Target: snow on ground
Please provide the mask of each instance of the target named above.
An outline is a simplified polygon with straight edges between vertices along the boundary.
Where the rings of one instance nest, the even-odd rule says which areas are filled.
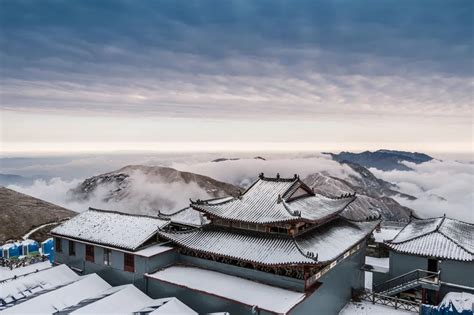
[[[380,243],[382,243],[387,240],[391,240],[401,231],[401,227],[382,227],[379,232],[375,231],[374,232],[373,234],[375,239],[375,242]]]
[[[1,281],[12,278],[16,276],[20,276],[41,270],[51,267],[51,263],[48,261],[44,261],[46,262],[41,262],[22,267],[11,269],[7,267],[0,267],[0,281]]]
[[[35,228],[34,228],[28,232],[24,235],[22,237],[23,240],[27,240],[32,234],[41,229],[47,226],[59,224],[56,222],[52,222],[54,223],[47,223],[39,226]]]
[[[148,277],[164,281],[195,290],[234,300],[250,306],[257,305],[262,309],[277,313],[285,313],[300,302],[305,296],[305,294],[276,287],[213,271],[194,267],[178,266],[172,266],[155,273],[147,275]]]
[[[369,302],[364,301],[359,303],[357,302],[351,302],[346,305],[339,313],[339,315],[413,315],[417,313],[396,309],[383,305],[373,304]]]

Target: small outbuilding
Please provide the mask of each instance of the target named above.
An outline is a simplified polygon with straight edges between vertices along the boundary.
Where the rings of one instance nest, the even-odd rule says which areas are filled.
[[[30,255],[34,255],[39,253],[39,249],[40,247],[38,243],[36,241],[29,239],[26,240],[22,241],[19,246],[20,246],[20,255],[26,256]]]
[[[19,243],[9,243],[2,245],[1,249],[2,255],[1,257],[7,259],[15,258],[20,256],[22,254],[21,251],[21,247]]]

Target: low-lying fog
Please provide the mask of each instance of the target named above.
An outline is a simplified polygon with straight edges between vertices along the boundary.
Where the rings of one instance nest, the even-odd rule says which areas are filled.
[[[85,202],[70,201],[67,197],[67,192],[88,177],[115,170],[130,164],[165,166],[209,176],[215,179],[244,187],[251,183],[260,171],[273,176],[278,172],[283,176],[293,176],[296,172],[302,179],[311,173],[322,172],[341,178],[356,174],[350,167],[337,163],[324,154],[282,154],[220,153],[168,154],[129,154],[15,158],[2,158],[0,173],[20,175],[26,177],[40,175],[39,179],[32,180],[29,184],[11,184],[6,187],[55,203],[76,211],[86,210],[89,206],[108,209],[139,207],[150,198],[161,199],[171,208],[180,208],[189,204],[189,198],[205,198],[209,195],[196,185],[183,183],[169,184],[157,181],[149,182],[146,177],[136,173],[132,176],[133,190],[133,203],[129,200],[120,202],[104,202],[99,189],[93,198]],[[370,169],[377,177],[397,185],[399,191],[415,196],[417,199],[412,201],[399,197],[394,198],[400,203],[415,210],[418,215],[427,217],[445,214],[469,222],[474,222],[474,165],[472,161],[466,162],[450,159],[434,160],[417,165],[410,163],[406,163],[413,171],[385,171]],[[242,159],[217,162],[210,162],[220,157]],[[255,156],[263,156],[266,160],[254,159]]]

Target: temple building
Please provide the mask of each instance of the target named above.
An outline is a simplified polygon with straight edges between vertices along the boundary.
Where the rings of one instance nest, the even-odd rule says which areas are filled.
[[[80,274],[88,274],[95,273],[113,285],[133,284],[144,292],[146,288],[146,280],[144,274],[171,263],[176,259],[176,249],[157,243],[157,233],[159,229],[169,224],[170,220],[164,220],[156,217],[141,215],[132,215],[119,212],[89,208],[89,210],[81,213],[52,230],[51,234],[54,238],[55,253],[54,264],[66,264]]]
[[[437,305],[448,292],[465,292],[474,293],[474,265],[474,224],[461,221],[444,216],[436,218],[423,219],[412,217],[410,221],[393,239],[384,242],[389,248],[389,270],[382,282],[377,280],[373,290],[379,294],[405,296],[418,299],[425,303]]]
[[[192,228],[177,229],[173,223],[158,229],[158,236],[161,241],[171,241],[178,250],[177,260],[170,266],[147,274],[147,292],[154,298],[175,296],[193,308],[205,313],[223,310],[237,314],[251,313],[260,314],[307,314],[315,310],[325,314],[336,314],[350,299],[353,291],[364,287],[364,274],[361,268],[364,264],[366,242],[379,222],[378,218],[366,218],[356,221],[347,219],[343,211],[356,197],[353,193],[331,198],[316,194],[296,176],[289,178],[260,176],[242,195],[216,199],[191,201],[190,209],[185,209],[190,217],[193,210],[195,216],[203,219],[198,222],[208,222]]]

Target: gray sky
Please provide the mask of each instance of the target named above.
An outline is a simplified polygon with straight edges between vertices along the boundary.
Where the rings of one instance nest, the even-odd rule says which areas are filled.
[[[35,1],[0,0],[1,136],[3,152],[149,150],[283,149],[302,150],[357,150],[387,148],[423,151],[454,152],[472,152],[473,132],[473,23],[474,1],[221,1]]]

